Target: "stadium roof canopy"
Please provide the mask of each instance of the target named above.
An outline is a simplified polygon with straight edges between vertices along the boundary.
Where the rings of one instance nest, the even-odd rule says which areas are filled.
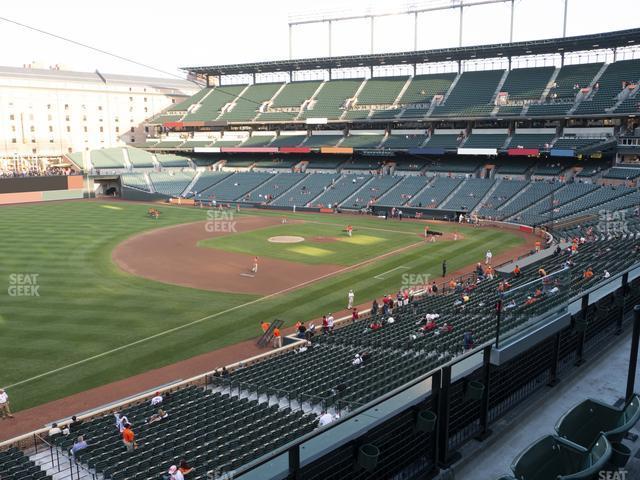
[[[599,49],[610,49],[640,44],[640,28],[618,31],[569,37],[487,45],[449,48],[407,52],[299,59],[197,67],[181,67],[190,73],[212,76],[297,71],[303,70],[370,67],[385,65],[416,64],[451,61],[475,60],[484,58],[509,57],[532,55],[552,54]]]

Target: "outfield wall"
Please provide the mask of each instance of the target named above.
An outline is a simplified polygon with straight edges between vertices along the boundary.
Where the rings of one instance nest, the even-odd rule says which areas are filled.
[[[84,177],[80,175],[74,175],[70,176],[19,177],[15,178],[9,178],[0,180],[0,205],[62,200],[79,199],[84,198],[85,194]]]

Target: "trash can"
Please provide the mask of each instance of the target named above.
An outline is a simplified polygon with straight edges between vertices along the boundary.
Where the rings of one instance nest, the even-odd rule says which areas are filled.
[[[427,410],[423,410],[418,413],[416,421],[416,430],[420,432],[427,433],[433,432],[436,424],[437,416],[433,411]]]
[[[470,381],[467,385],[465,396],[466,401],[467,400],[479,401],[482,399],[485,387],[483,383],[476,381]]]
[[[627,446],[622,443],[618,442],[612,442],[612,453],[610,461],[612,465],[617,468],[621,468],[625,466],[629,459],[631,454],[631,450]]]
[[[374,471],[377,465],[380,451],[375,445],[371,444],[365,444],[360,446],[358,452],[358,465],[362,468],[369,472]]]

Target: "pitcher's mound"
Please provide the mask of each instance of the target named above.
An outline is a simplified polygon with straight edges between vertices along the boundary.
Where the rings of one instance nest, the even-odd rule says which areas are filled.
[[[268,241],[272,243],[299,243],[305,241],[304,237],[296,236],[275,236],[269,238]]]

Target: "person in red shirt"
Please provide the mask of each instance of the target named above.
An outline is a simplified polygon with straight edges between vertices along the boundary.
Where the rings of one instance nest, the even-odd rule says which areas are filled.
[[[323,315],[322,322],[322,327],[323,335],[328,333],[329,329],[328,321],[326,315]]]
[[[353,308],[352,313],[352,321],[359,319],[359,314],[357,308]]]
[[[347,231],[348,236],[351,237],[352,237],[352,235],[353,227],[350,225],[348,225],[346,229]]]

